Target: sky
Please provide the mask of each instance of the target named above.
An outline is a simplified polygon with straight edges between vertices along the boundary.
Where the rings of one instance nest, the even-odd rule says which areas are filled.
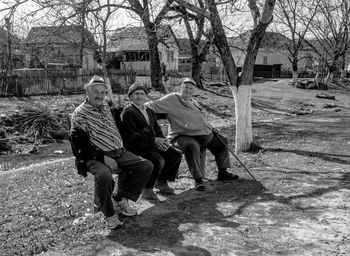
[[[29,0],[21,6],[17,8],[12,20],[13,26],[13,32],[18,36],[25,38],[31,27],[36,26],[44,26],[51,23],[55,18],[51,17],[50,19],[50,14],[42,13],[35,16],[29,18],[25,21],[21,20],[20,17],[27,13],[32,11],[36,9],[36,6]],[[118,10],[115,16],[116,17],[111,20],[110,25],[111,30],[131,25],[136,26],[141,26],[142,24],[138,21],[132,18],[129,13],[124,10]],[[247,27],[252,23],[249,11],[238,15],[237,14],[233,15],[228,14],[223,16],[223,22],[229,27]],[[2,28],[5,24],[4,17],[8,15],[9,11],[1,12],[1,11],[5,6],[5,1],[13,2],[19,0],[0,0],[0,25]],[[183,28],[179,29],[174,29],[176,34],[180,37],[186,37],[186,33],[182,32],[185,30]],[[177,26],[184,27],[183,23],[179,24],[177,21]],[[228,35],[233,34],[233,32],[228,29]]]

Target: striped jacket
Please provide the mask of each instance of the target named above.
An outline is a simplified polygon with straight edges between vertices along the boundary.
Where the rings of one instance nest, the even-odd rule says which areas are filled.
[[[75,157],[75,163],[78,173],[79,174],[85,177],[87,176],[87,172],[88,170],[86,164],[88,160],[96,160],[104,163],[104,152],[100,149],[93,145],[90,140],[89,135],[83,130],[79,128],[72,126],[70,129],[69,139],[71,144],[72,152]],[[123,138],[123,131],[120,118],[120,115],[122,111],[122,108],[111,108],[111,112],[118,129]]]

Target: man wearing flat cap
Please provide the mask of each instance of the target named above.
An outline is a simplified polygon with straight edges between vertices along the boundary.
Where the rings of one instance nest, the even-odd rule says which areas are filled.
[[[125,145],[128,150],[149,160],[153,163],[154,167],[153,171],[140,196],[146,199],[157,199],[157,195],[154,190],[154,187],[158,189],[161,194],[170,195],[174,195],[174,190],[168,185],[168,181],[174,181],[176,177],[182,157],[182,152],[175,148],[165,139],[160,127],[157,122],[156,113],[144,105],[148,100],[148,89],[143,85],[139,83],[134,83],[129,87],[128,96],[131,103],[125,107],[121,115],[122,122],[125,133]]]
[[[149,161],[126,150],[117,125],[117,119],[120,115],[116,113],[116,109],[110,107],[106,102],[106,97],[109,93],[110,87],[105,83],[104,79],[98,76],[94,76],[84,87],[86,91],[86,100],[76,108],[71,117],[70,141],[72,146],[73,153],[76,158],[76,164],[79,174],[86,176],[88,171],[95,177],[95,205],[105,215],[108,227],[111,229],[117,228],[123,224],[119,219],[119,214],[126,216],[132,216],[137,214],[137,210],[130,206],[128,200],[136,201],[149,178],[152,172],[153,164]],[[112,177],[112,172],[118,172],[118,190],[117,194],[112,195],[115,183]]]
[[[217,179],[221,181],[238,179],[238,176],[227,171],[230,165],[229,153],[225,145],[217,136],[227,143],[227,139],[219,134],[214,136],[213,131],[213,127],[207,120],[205,113],[197,102],[192,98],[196,89],[196,82],[191,78],[186,78],[182,81],[180,93],[171,93],[157,100],[149,102],[146,105],[157,113],[166,115],[170,125],[168,137],[172,144],[179,148],[183,151],[189,169],[195,181],[195,189],[199,191],[207,190],[203,180],[203,176],[204,170],[201,170],[201,149],[206,148],[215,156],[215,160],[218,168],[218,174]]]

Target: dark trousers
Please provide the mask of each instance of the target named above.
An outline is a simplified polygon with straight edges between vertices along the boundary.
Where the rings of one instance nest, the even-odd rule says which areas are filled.
[[[174,147],[170,147],[168,150],[164,151],[157,150],[143,151],[135,151],[135,153],[149,160],[153,163],[154,167],[151,175],[145,187],[148,188],[153,188],[155,183],[156,179],[159,179],[169,181],[175,181],[178,172],[182,157],[182,152]]]
[[[117,194],[121,197],[136,201],[149,178],[152,172],[153,164],[149,161],[126,150],[122,155],[114,158],[117,162],[118,166],[122,168],[122,172],[118,176],[118,190]],[[110,168],[98,161],[94,160],[90,160],[86,163],[90,173],[94,175],[95,183],[95,206],[107,217],[114,216],[114,209],[111,197],[114,189],[115,184]]]
[[[229,168],[230,164],[229,153],[226,147],[217,137],[212,134],[208,135],[194,136],[181,135],[172,140],[173,144],[184,152],[185,158],[189,169],[194,179],[202,178],[203,176],[201,168],[201,162],[200,157],[201,149],[206,148],[214,155],[217,166],[220,169]],[[226,144],[228,140],[224,136],[218,135]]]

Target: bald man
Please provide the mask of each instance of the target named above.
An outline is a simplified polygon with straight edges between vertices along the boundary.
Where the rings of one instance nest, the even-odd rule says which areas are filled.
[[[231,166],[228,151],[223,141],[227,143],[227,139],[220,135],[214,136],[213,131],[213,127],[208,121],[205,113],[202,108],[193,98],[196,88],[196,82],[191,78],[185,78],[182,82],[180,92],[171,93],[157,100],[146,103],[147,107],[151,108],[155,112],[161,114],[166,114],[168,120],[170,124],[170,129],[168,134],[168,138],[172,144],[181,149],[184,153],[187,164],[192,175],[195,181],[195,189],[201,191],[207,190],[203,180],[203,170],[201,170],[200,157],[201,149],[206,148],[215,156],[215,160],[218,168],[218,173],[217,180],[222,181],[233,180],[238,179],[238,176],[227,171]]]

